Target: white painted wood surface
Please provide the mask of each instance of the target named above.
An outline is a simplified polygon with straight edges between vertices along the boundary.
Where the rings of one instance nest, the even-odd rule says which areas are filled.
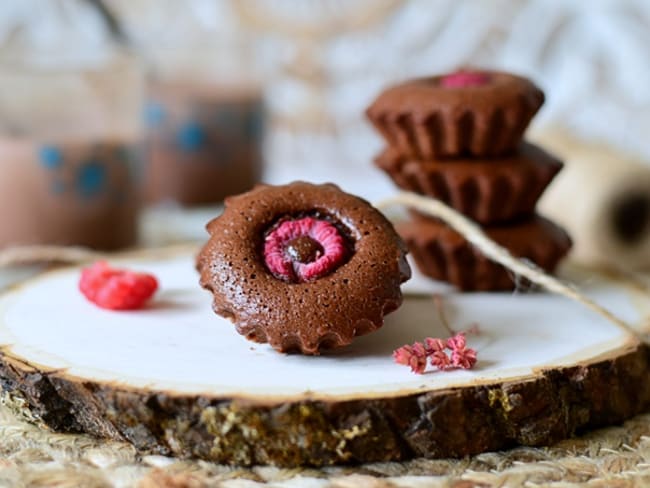
[[[385,326],[375,333],[359,338],[350,346],[319,357],[279,354],[266,345],[252,343],[237,334],[232,324],[211,312],[211,295],[200,288],[190,253],[167,257],[117,259],[116,264],[155,273],[162,287],[148,309],[132,312],[111,312],[94,307],[77,291],[78,269],[67,269],[45,275],[0,298],[0,344],[13,355],[46,368],[66,369],[69,375],[144,389],[219,396],[241,396],[255,399],[309,397],[357,397],[386,396],[533,376],[541,369],[571,365],[621,353],[636,344],[634,337],[566,298],[541,293],[517,294],[445,294],[444,302],[449,321],[458,331],[477,323],[483,333],[469,338],[469,344],[478,350],[479,362],[474,370],[415,375],[392,361],[391,352],[398,346],[429,336],[448,336],[440,322],[433,300],[425,295],[435,290],[417,276],[404,290],[426,296],[407,298],[401,309],[387,317]],[[595,276],[575,276],[588,294],[632,323],[640,323],[643,314],[628,291]]]

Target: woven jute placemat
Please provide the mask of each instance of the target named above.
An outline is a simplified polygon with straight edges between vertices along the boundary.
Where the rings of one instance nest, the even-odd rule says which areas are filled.
[[[199,461],[178,460],[159,456],[140,455],[128,443],[108,442],[81,435],[52,433],[31,422],[27,413],[14,403],[10,408],[5,405],[0,406],[0,487],[78,487],[201,488],[205,487],[250,488],[263,486],[280,487],[337,488],[446,487],[461,488],[474,487],[546,486],[557,487],[585,486],[602,487],[627,487],[650,486],[650,414],[640,415],[621,426],[602,429],[548,448],[517,448],[503,452],[488,453],[460,460],[434,460],[418,459],[403,463],[380,463],[351,467],[338,467],[322,469],[282,469],[267,467],[240,469]]]

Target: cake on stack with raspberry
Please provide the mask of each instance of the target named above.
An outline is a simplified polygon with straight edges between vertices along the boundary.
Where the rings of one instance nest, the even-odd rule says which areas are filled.
[[[515,256],[529,260],[551,273],[571,247],[571,240],[562,228],[535,213],[535,206],[542,193],[562,167],[562,163],[542,149],[523,140],[523,135],[530,121],[544,102],[544,93],[529,80],[512,74],[492,71],[459,71],[451,74],[411,80],[387,89],[368,107],[367,116],[388,143],[388,147],[376,158],[375,164],[389,175],[400,188],[440,200],[480,224],[489,237],[506,248]],[[439,220],[412,211],[410,220],[399,225],[398,230],[407,243],[420,271],[431,278],[453,284],[462,290],[506,290],[516,288],[517,282],[509,271],[484,256],[459,234]]]

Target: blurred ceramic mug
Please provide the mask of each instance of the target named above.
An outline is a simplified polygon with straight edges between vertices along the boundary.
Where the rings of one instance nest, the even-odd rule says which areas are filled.
[[[0,247],[34,244],[78,245],[107,251],[132,245],[137,241],[138,195],[138,178],[142,140],[140,125],[140,115],[142,103],[142,73],[136,61],[126,56],[121,56],[99,66],[88,67],[40,68],[4,64],[0,66],[0,101],[2,108],[0,132],[0,220]]]
[[[263,148],[265,117],[265,107],[260,86],[251,73],[245,73],[226,63],[227,59],[217,54],[225,50],[215,48],[207,63],[204,54],[207,50],[195,51],[178,49],[159,51],[153,57],[159,60],[148,85],[144,117],[147,135],[147,160],[144,178],[146,194],[150,202],[174,201],[183,205],[202,205],[220,203],[226,196],[247,191],[261,179],[263,168]],[[230,45],[230,56],[238,51]]]

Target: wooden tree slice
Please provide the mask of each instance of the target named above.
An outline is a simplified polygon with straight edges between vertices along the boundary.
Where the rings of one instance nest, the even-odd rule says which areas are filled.
[[[379,331],[358,339],[351,346],[319,357],[279,354],[265,345],[250,343],[236,333],[232,324],[212,313],[210,294],[199,288],[191,254],[125,258],[118,264],[155,273],[161,281],[161,291],[148,309],[135,312],[112,312],[95,308],[77,292],[78,268],[50,273],[9,293],[0,300],[0,379],[5,390],[26,400],[33,414],[56,431],[88,433],[110,439],[129,440],[141,451],[200,458],[231,464],[322,465],[353,462],[401,460],[416,456],[437,457],[462,456],[519,444],[544,446],[584,429],[618,422],[650,407],[650,352],[636,337],[564,298],[541,294],[447,294],[443,300],[452,326],[460,330],[478,322],[482,334],[469,337],[470,344],[478,350],[479,360],[474,370],[416,375],[391,360],[393,348],[429,336],[447,337],[431,297],[408,298]],[[634,323],[641,317],[624,288],[591,278],[590,295]],[[415,281],[410,290],[427,291]]]

